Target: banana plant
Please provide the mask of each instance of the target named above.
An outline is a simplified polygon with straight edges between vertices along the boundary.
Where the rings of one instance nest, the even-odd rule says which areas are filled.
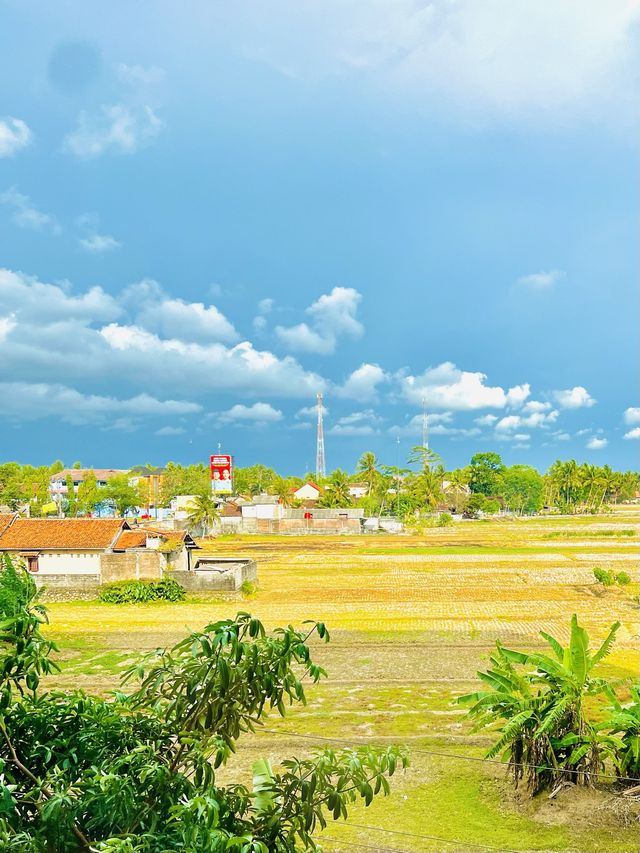
[[[492,669],[477,674],[490,689],[459,697],[458,703],[471,705],[469,715],[474,721],[474,732],[492,727],[501,735],[485,756],[490,759],[501,754],[507,759],[516,784],[523,778],[533,794],[565,778],[583,786],[595,782],[606,761],[615,757],[616,741],[588,719],[584,704],[585,697],[611,693],[612,687],[606,679],[594,676],[593,670],[610,653],[620,622],[613,624],[601,646],[592,654],[587,632],[579,625],[575,613],[572,618],[569,644],[565,647],[555,638],[543,631],[539,632],[554,654],[528,653],[508,649],[497,643],[497,653],[490,658]]]
[[[601,728],[613,735],[619,735],[619,748],[616,755],[615,765],[617,773],[622,777],[636,779],[640,778],[640,685],[631,686],[631,702],[623,706],[613,692],[609,694],[613,705],[608,709],[610,713],[609,717],[602,722]]]

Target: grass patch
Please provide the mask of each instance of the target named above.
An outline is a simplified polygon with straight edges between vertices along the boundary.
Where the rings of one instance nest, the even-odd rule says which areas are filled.
[[[581,539],[590,538],[629,537],[633,537],[638,535],[636,530],[632,529],[610,529],[606,530],[580,531],[565,530],[567,531],[554,531],[543,535],[542,539],[575,538]]]

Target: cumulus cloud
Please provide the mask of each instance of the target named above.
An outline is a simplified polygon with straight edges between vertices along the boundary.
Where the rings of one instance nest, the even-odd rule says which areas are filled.
[[[228,410],[220,414],[218,418],[219,422],[224,424],[239,423],[264,424],[277,422],[283,420],[283,415],[281,411],[276,409],[268,403],[261,402],[257,402],[252,405],[237,404],[233,406]]]
[[[640,407],[630,407],[625,410],[624,415],[624,423],[631,425],[636,424],[640,424]]]
[[[335,351],[339,338],[345,336],[357,338],[363,334],[363,327],[356,317],[358,307],[362,297],[354,288],[334,287],[330,293],[322,295],[319,299],[307,308],[305,312],[311,319],[311,324],[305,322],[289,327],[277,326],[275,332],[280,341],[293,351],[321,354],[330,354]]]
[[[61,233],[61,229],[54,217],[41,211],[34,205],[29,196],[19,192],[16,187],[12,187],[0,194],[0,203],[8,207],[12,212],[12,221],[20,227],[35,230],[42,230],[46,228],[55,234]]]
[[[185,434],[186,430],[184,427],[165,426],[155,431],[155,434],[159,436],[170,437]]]
[[[98,157],[106,153],[125,154],[135,153],[138,149],[151,142],[161,129],[162,123],[150,107],[133,108],[120,104],[102,106],[99,115],[90,115],[85,112],[80,113],[76,129],[65,137],[63,149],[81,158],[86,159]]]
[[[495,425],[496,431],[505,432],[523,428],[533,428],[546,427],[552,424],[557,420],[559,413],[556,409],[550,412],[536,412],[526,415],[511,415],[501,418]]]
[[[587,407],[592,407],[596,402],[584,387],[580,386],[576,386],[570,389],[560,390],[554,391],[552,395],[554,399],[562,408],[573,409]]]
[[[587,443],[586,447],[589,449],[596,450],[605,448],[608,444],[608,440],[606,438],[592,437]]]
[[[624,434],[624,440],[633,440],[640,439],[640,426],[632,429]]]
[[[23,120],[12,117],[6,117],[0,121],[0,158],[12,156],[29,144],[32,138],[31,132],[27,124]]]
[[[563,271],[555,270],[543,271],[523,276],[519,278],[517,284],[522,287],[536,291],[542,291],[552,289],[564,276]]]
[[[400,377],[401,392],[405,399],[419,406],[425,400],[429,408],[441,408],[455,410],[469,410],[485,408],[504,408],[508,403],[510,394],[516,398],[521,397],[528,386],[517,386],[507,391],[498,386],[485,385],[486,375],[480,372],[472,372],[460,370],[452,362],[445,362],[436,367],[427,369],[419,376],[408,375]]]
[[[295,419],[311,418],[315,418],[317,415],[317,405],[311,405],[304,407],[300,408],[295,414]],[[329,409],[323,404],[322,409],[324,417],[329,413]]]
[[[498,419],[497,415],[487,414],[474,419],[475,423],[481,426],[492,426]]]
[[[280,358],[268,351],[260,351],[247,341],[228,347],[223,341],[194,341],[194,329],[204,335],[210,333],[212,321],[217,321],[217,331],[228,329],[217,316],[199,305],[193,310],[179,300],[177,307],[168,298],[167,317],[155,315],[146,319],[159,327],[165,319],[173,324],[166,337],[141,325],[145,318],[141,305],[141,317],[132,321],[127,318],[139,308],[130,291],[115,298],[96,286],[76,295],[69,284],[48,284],[23,274],[0,269],[0,317],[10,318],[13,325],[0,343],[0,361],[5,375],[32,381],[69,383],[118,379],[119,383],[171,393],[178,387],[199,394],[226,391],[244,396],[269,396],[310,399],[326,388],[326,381],[315,373],[307,371],[291,356]],[[187,315],[183,322],[192,324],[186,343],[176,336],[177,316]]]
[[[532,400],[527,402],[524,406],[524,411],[531,412],[543,412],[548,411],[552,408],[552,404],[549,402],[543,402],[535,400]]]
[[[376,400],[378,395],[377,386],[387,380],[388,376],[385,372],[379,365],[375,364],[364,363],[350,374],[341,387],[335,391],[339,396],[363,402],[367,402]]]
[[[383,420],[371,409],[353,412],[340,418],[329,430],[329,434],[348,437],[355,436],[366,436],[376,434],[379,430],[379,426]]]
[[[59,384],[15,382],[0,382],[0,394],[4,402],[0,410],[0,416],[11,419],[28,420],[36,420],[53,416],[65,422],[76,425],[99,423],[106,423],[110,417],[117,415],[128,415],[138,418],[192,414],[202,411],[202,406],[193,402],[173,400],[160,400],[145,393],[126,399],[82,393],[75,389]]]
[[[530,395],[530,385],[526,383],[524,384],[515,386],[509,389],[506,396],[506,404],[511,408],[519,408]]]
[[[125,289],[122,299],[129,305],[136,324],[166,337],[173,337],[188,341],[216,341],[233,342],[238,340],[238,334],[233,326],[214,304],[206,306],[202,303],[190,303],[180,299],[169,297],[156,280],[146,279]]]

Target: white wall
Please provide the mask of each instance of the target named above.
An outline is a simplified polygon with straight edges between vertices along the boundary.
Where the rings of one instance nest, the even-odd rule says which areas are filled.
[[[294,495],[297,499],[306,500],[311,500],[318,499],[321,493],[311,485],[307,483],[297,489]]]
[[[38,557],[38,575],[56,575],[60,574],[75,575],[100,575],[100,556],[98,552],[93,553],[81,552],[60,552],[58,553],[40,553]]]

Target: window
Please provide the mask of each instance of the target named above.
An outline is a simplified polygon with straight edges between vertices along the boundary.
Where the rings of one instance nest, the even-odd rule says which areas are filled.
[[[39,571],[38,556],[29,555],[31,556],[27,556],[27,568],[30,573],[36,573]]]

